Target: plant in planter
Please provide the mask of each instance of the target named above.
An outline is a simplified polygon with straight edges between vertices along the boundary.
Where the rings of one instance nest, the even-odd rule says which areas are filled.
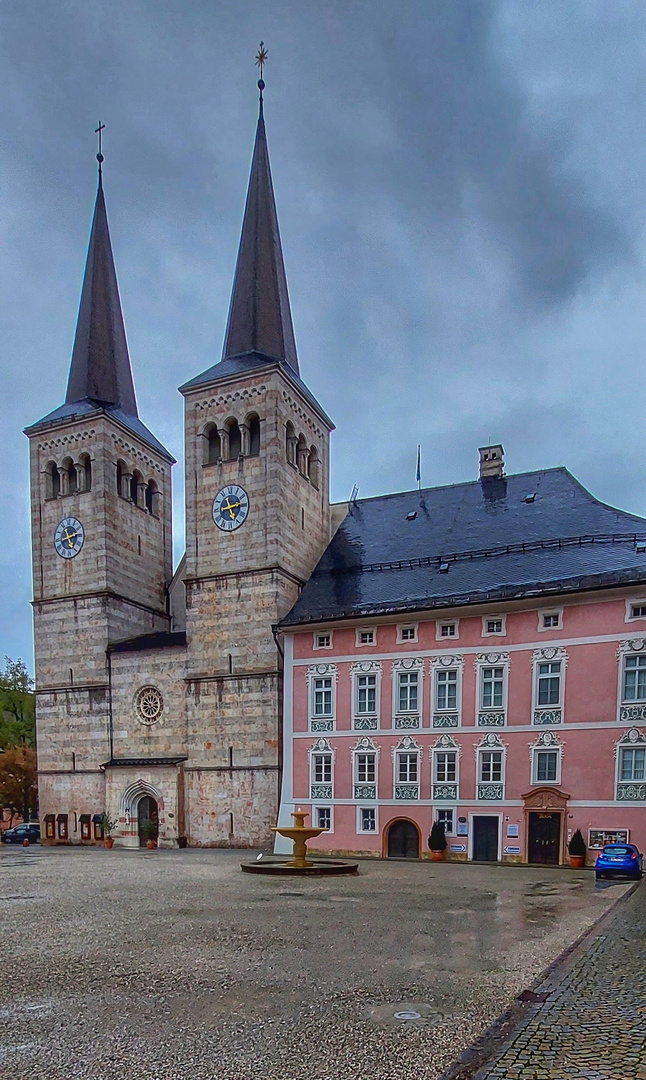
[[[113,848],[114,842],[111,834],[116,828],[119,822],[115,819],[112,819],[105,811],[100,818],[99,824],[105,838],[105,846],[109,849]]]
[[[432,861],[443,861],[447,847],[447,843],[444,824],[436,820],[432,826],[431,832],[428,840],[428,844]]]
[[[158,826],[156,821],[146,818],[141,823],[141,832],[146,841],[146,845],[150,850],[157,848]]]
[[[574,868],[581,868],[585,865],[586,851],[586,845],[581,832],[578,828],[569,841],[568,847],[570,858],[570,865]]]

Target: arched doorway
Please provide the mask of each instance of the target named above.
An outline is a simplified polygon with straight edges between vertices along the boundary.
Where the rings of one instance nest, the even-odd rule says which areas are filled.
[[[146,846],[147,840],[153,840],[157,841],[159,833],[158,824],[158,806],[156,800],[149,796],[143,796],[139,801],[137,810],[138,818],[138,824],[139,846]],[[153,823],[149,829],[148,822]]]
[[[420,858],[420,834],[418,828],[412,821],[405,819],[398,819],[390,823],[387,830],[387,857],[392,858]]]

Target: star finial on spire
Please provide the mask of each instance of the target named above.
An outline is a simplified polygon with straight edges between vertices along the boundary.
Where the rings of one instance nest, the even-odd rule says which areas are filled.
[[[268,53],[264,46],[264,42],[261,40],[255,59],[256,65],[259,69],[260,73],[260,77],[257,84],[260,92],[260,114],[262,118],[263,106],[263,92],[265,88],[265,83],[263,79],[263,72],[264,66],[267,60]]]
[[[104,157],[102,153],[102,132],[105,128],[105,126],[99,119],[99,125],[95,132],[98,136],[98,151],[96,157],[99,167],[99,174],[101,177],[102,171],[102,164],[104,160]]]

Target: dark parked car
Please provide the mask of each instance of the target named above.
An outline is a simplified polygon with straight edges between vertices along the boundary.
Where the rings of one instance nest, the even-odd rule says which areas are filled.
[[[22,844],[26,838],[31,843],[35,843],[40,841],[40,827],[38,823],[30,822],[32,823],[24,823],[3,832],[1,837],[3,843],[10,844]]]
[[[597,857],[595,868],[595,875],[597,879],[616,874],[629,876],[637,879],[642,877],[643,857],[635,845],[618,843],[606,845]]]

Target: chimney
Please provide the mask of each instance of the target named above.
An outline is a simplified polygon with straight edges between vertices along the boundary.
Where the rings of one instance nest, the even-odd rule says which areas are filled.
[[[491,478],[502,478],[504,466],[504,450],[502,444],[479,448],[480,461],[479,466],[479,472],[480,480]]]

